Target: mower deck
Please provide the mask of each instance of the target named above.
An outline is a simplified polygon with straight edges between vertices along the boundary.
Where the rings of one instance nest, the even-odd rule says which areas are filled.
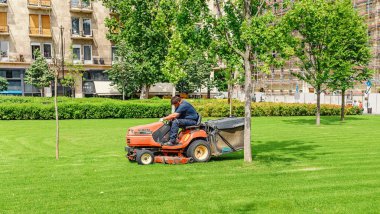
[[[185,164],[193,162],[192,158],[183,157],[173,156],[155,156],[154,162],[156,163],[171,164]]]

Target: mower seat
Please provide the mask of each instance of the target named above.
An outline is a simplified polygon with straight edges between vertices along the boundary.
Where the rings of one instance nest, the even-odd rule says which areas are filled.
[[[198,119],[196,124],[192,126],[188,126],[182,127],[185,129],[192,129],[199,128],[201,125],[202,118],[201,115],[198,114]]]

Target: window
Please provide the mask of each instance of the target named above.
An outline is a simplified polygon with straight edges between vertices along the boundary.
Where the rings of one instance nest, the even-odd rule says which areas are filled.
[[[87,64],[92,64],[92,46],[88,45],[84,45],[84,63]]]
[[[48,43],[41,44],[39,43],[32,43],[31,45],[32,53],[32,57],[35,61],[36,59],[35,51],[38,50],[40,50],[41,55],[46,59],[50,60],[52,57],[52,44]]]
[[[83,35],[87,36],[91,36],[92,35],[91,30],[91,19],[83,19]]]
[[[83,0],[82,1],[82,7],[85,8],[89,8],[90,7],[90,3],[88,0],[87,2]]]
[[[72,18],[72,34],[74,35],[78,35],[80,34],[79,23],[79,18]]]
[[[50,17],[47,15],[42,15],[41,17],[42,31],[42,35],[46,35],[50,36],[51,34],[51,30]]]
[[[1,59],[8,59],[9,45],[10,44],[6,41],[0,41],[0,55]]]
[[[117,59],[117,55],[116,57],[117,51],[115,46],[112,46],[111,52],[112,56],[111,55],[112,58],[112,60],[113,64]]]
[[[75,63],[79,63],[81,59],[81,46],[79,45],[73,45],[73,62]]]
[[[29,17],[29,30],[30,34],[31,34],[35,35],[40,34],[39,29],[39,15],[37,14],[30,14]]]
[[[1,12],[0,15],[0,32],[8,32],[7,17],[7,13],[5,12]]]
[[[37,50],[41,50],[41,47],[39,43],[32,43],[31,47],[32,51],[32,59],[35,60],[36,60],[35,50],[36,51]]]
[[[7,82],[9,83],[8,87],[8,91],[21,91],[22,89],[21,85],[21,81],[19,80],[11,80]]]
[[[43,54],[46,59],[51,59],[52,57],[52,45],[47,43],[48,44],[43,44]]]
[[[71,0],[71,6],[74,7],[79,7],[79,0]]]
[[[83,77],[88,81],[107,81],[109,80],[107,74],[102,71],[86,71],[85,73],[84,71]]]

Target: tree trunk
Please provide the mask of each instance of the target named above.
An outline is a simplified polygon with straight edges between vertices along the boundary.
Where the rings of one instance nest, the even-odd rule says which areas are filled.
[[[232,90],[233,86],[232,83],[232,69],[230,72],[230,77],[228,83],[228,103],[230,107],[230,117],[232,117]]]
[[[231,88],[230,84],[228,84],[228,88],[227,97],[228,104],[232,103],[231,102]]]
[[[148,90],[146,85],[143,85],[141,89],[140,98],[141,99],[146,99],[147,95],[145,94],[147,94],[147,90]]]
[[[342,90],[342,96],[341,111],[341,119],[340,117],[341,121],[344,121],[345,111],[345,90]]]
[[[148,99],[149,97],[149,93],[150,87],[148,84],[146,87],[145,95],[144,99]]]
[[[199,86],[199,99],[203,99],[202,98],[201,86]]]
[[[229,104],[230,110],[230,117],[232,117],[232,101],[231,99]]]
[[[172,97],[175,97],[176,95],[176,86],[177,85],[173,84],[172,95]],[[175,111],[175,107],[176,106],[172,105],[172,109],[171,113],[174,113]]]
[[[72,94],[72,98],[75,98],[75,85],[71,90]]]
[[[57,96],[57,86],[58,78],[58,74],[56,74],[54,84],[55,84],[54,89],[55,87],[54,98],[55,113],[56,119],[56,160],[60,159],[59,158],[59,118],[58,113]]]
[[[125,99],[125,87],[123,89],[122,96],[123,102]]]
[[[207,99],[210,99],[211,97],[211,93],[209,85],[207,83]]]
[[[319,89],[317,89],[317,105],[316,120],[316,125],[319,126],[320,124],[320,95],[321,93]]]
[[[249,56],[245,58],[244,59],[245,79],[245,117],[244,138],[244,161],[247,162],[252,162],[251,141],[251,98],[252,88],[251,69],[251,65],[249,60]],[[250,49],[249,47],[245,49]]]

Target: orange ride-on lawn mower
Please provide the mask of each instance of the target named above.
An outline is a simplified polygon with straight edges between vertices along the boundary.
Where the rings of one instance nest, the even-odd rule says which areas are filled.
[[[218,156],[222,154],[238,151],[243,149],[244,122],[244,118],[226,118],[217,120],[213,120],[202,123],[200,115],[197,124],[193,126],[182,127],[177,139],[178,144],[173,146],[163,145],[169,140],[170,128],[171,122],[157,122],[145,125],[133,127],[129,128],[126,137],[127,145],[125,149],[127,153],[126,157],[131,161],[137,161],[138,164],[145,165],[154,163],[175,164],[184,164],[194,162],[206,162],[210,160],[211,156]]]

